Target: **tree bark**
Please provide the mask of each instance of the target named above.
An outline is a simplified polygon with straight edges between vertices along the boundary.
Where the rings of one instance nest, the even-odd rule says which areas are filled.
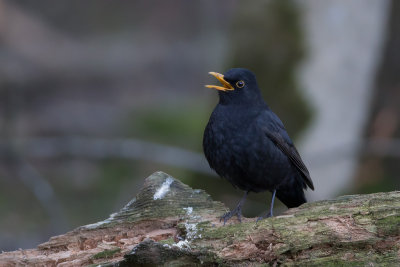
[[[244,218],[242,224],[233,219],[225,227],[218,219],[227,209],[222,203],[213,201],[209,195],[202,190],[195,190],[166,174],[161,172],[156,172],[145,180],[143,187],[136,197],[120,210],[104,221],[80,227],[63,235],[52,237],[48,242],[41,244],[35,249],[4,252],[0,255],[0,266],[85,266],[93,264],[95,266],[147,266],[161,265],[186,266],[200,265],[209,266],[266,266],[270,265],[295,266],[301,265],[318,266],[354,265],[359,266],[400,266],[400,192],[380,193],[365,195],[343,196],[333,200],[328,200],[305,204],[297,208],[289,210],[282,215],[256,222],[254,218]]]

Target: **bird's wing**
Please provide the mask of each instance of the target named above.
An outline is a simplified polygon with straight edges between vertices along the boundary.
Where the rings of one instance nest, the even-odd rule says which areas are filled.
[[[283,135],[278,131],[271,131],[267,129],[265,129],[266,134],[275,144],[290,160],[296,167],[301,173],[304,181],[308,186],[310,188],[314,191],[314,186],[312,181],[308,170],[302,160],[297,150],[287,135],[285,130]],[[285,136],[286,138],[283,137]]]

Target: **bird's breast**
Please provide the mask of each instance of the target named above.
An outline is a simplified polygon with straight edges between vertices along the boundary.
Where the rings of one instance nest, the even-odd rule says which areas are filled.
[[[257,146],[257,141],[250,119],[238,121],[231,117],[226,116],[221,119],[214,115],[211,118],[205,130],[203,140],[203,147],[205,155],[211,167],[220,175],[226,177],[229,172],[237,172],[241,173],[243,171],[243,166],[247,164],[246,162],[256,157],[257,157],[257,151],[263,148]]]
[[[258,191],[269,190],[275,187],[279,180],[284,178],[288,171],[287,165],[289,160],[262,131],[258,125],[256,120],[251,117],[244,119],[237,116],[231,116],[231,114],[218,113],[212,115],[204,133],[203,144],[204,153],[211,167],[221,176],[225,178],[235,185],[244,190]]]

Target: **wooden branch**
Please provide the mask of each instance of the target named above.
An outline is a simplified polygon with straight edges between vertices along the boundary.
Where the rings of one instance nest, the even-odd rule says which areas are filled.
[[[273,265],[296,266],[300,265],[321,266],[333,265],[380,266],[400,266],[400,192],[345,196],[336,199],[304,204],[298,208],[289,210],[282,215],[256,222],[254,218],[250,219],[245,218],[243,223],[232,222],[224,227],[217,218],[228,210],[222,203],[214,201],[203,190],[194,190],[165,173],[157,172],[146,179],[143,187],[136,197],[118,212],[113,214],[106,220],[93,224],[80,227],[68,233],[55,237],[33,249],[0,253],[0,266],[23,266],[27,265],[46,266],[86,266],[92,264],[103,266],[171,265],[178,266],[192,266],[200,263],[206,266],[224,265],[246,266]]]

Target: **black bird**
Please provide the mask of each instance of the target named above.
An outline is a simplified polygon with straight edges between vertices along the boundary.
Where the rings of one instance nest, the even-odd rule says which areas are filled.
[[[219,90],[219,102],[212,113],[203,135],[203,150],[211,168],[215,170],[218,175],[226,179],[235,186],[246,192],[234,210],[225,214],[221,218],[225,223],[235,214],[241,222],[241,208],[249,192],[259,192],[268,190],[273,194],[269,212],[265,215],[258,218],[260,219],[272,216],[275,196],[289,208],[296,207],[306,202],[304,191],[308,187],[314,190],[313,183],[307,169],[293,143],[285,129],[283,124],[276,114],[272,112],[262,97],[255,76],[251,71],[241,68],[233,68],[223,74],[209,72],[221,82],[223,86],[206,85],[206,87]]]

